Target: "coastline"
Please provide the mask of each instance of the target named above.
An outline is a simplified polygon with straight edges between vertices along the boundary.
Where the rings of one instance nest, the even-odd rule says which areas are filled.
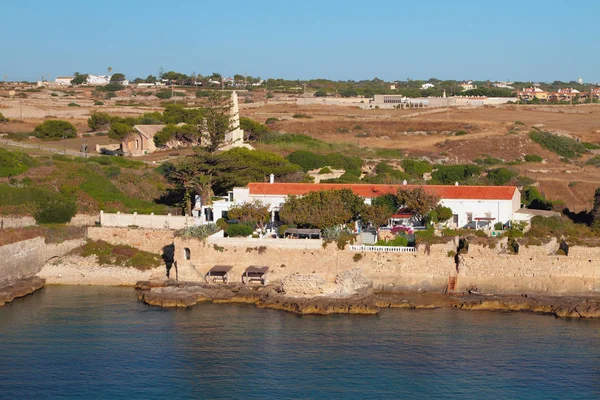
[[[294,297],[280,293],[274,285],[263,287],[247,287],[239,284],[219,285],[167,281],[163,282],[139,282],[136,286],[139,300],[147,304],[166,308],[191,307],[201,302],[253,304],[258,307],[286,311],[302,315],[361,314],[374,315],[387,308],[431,309],[440,308],[456,308],[464,310],[531,312],[565,318],[600,318],[600,296],[580,297],[495,295],[449,295],[431,292],[384,292],[362,291],[347,296],[328,296]]]
[[[303,315],[321,315],[346,314],[376,315],[382,310],[390,308],[403,308],[421,310],[443,308],[455,308],[463,310],[509,312],[527,312],[563,318],[600,318],[600,296],[493,295],[457,294],[451,295],[433,292],[382,292],[365,290],[343,295],[323,295],[302,297],[290,296],[282,293],[277,285],[257,286],[247,286],[240,284],[211,284],[170,280],[156,281],[139,281],[134,286],[129,284],[85,283],[51,283],[39,277],[33,277],[16,281],[0,288],[0,307],[17,299],[34,293],[47,285],[125,286],[132,287],[137,291],[138,300],[152,306],[167,308],[188,308],[204,302],[211,302],[217,304],[252,304],[259,308],[278,310]]]

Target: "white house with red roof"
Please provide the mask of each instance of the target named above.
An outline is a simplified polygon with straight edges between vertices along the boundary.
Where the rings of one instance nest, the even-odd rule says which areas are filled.
[[[472,226],[490,226],[497,222],[505,223],[514,219],[514,213],[520,209],[521,199],[519,190],[514,186],[470,186],[448,185],[423,185],[424,190],[440,197],[440,204],[451,209],[453,213],[453,218],[450,224],[457,227]],[[257,201],[269,205],[274,219],[276,219],[279,209],[290,195],[301,196],[313,191],[328,190],[351,189],[355,194],[364,198],[366,204],[370,204],[374,198],[387,194],[397,193],[400,188],[410,190],[418,187],[418,185],[353,184],[318,183],[276,183],[271,176],[271,181],[267,183],[250,183],[245,187],[233,188],[226,200],[214,202],[211,206],[196,207],[197,212],[202,210],[202,219],[204,223],[213,222],[220,218],[226,218],[228,209],[234,205]]]

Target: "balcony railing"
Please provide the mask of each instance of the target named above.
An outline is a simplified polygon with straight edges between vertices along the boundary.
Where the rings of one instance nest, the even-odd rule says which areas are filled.
[[[355,245],[351,245],[350,248],[351,251],[368,252],[376,252],[399,253],[412,253],[416,252],[416,248],[412,247],[387,246],[369,246],[361,245],[363,246]]]

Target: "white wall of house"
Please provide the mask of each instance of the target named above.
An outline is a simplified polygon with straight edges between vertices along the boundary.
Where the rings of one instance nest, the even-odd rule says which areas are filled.
[[[440,204],[451,209],[454,214],[458,216],[458,221],[457,225],[461,227],[465,226],[469,223],[469,219],[475,222],[475,218],[494,218],[491,225],[497,222],[505,223],[509,221],[513,220],[515,212],[520,209],[520,192],[516,190],[511,200],[477,200],[455,199],[441,199]],[[280,206],[286,201],[287,195],[271,195],[251,194],[249,188],[234,188],[232,202],[213,203],[215,219],[221,218],[221,212],[227,210],[231,205],[252,202],[258,200],[265,204],[269,204],[271,212],[278,211]],[[365,204],[371,204],[371,198],[365,198]]]

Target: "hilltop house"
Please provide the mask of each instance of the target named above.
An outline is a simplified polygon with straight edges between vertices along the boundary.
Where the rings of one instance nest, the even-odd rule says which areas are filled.
[[[227,212],[231,206],[258,200],[270,206],[273,221],[278,220],[278,213],[281,206],[290,195],[302,196],[312,191],[324,190],[347,189],[364,198],[366,204],[370,204],[374,198],[387,194],[396,193],[402,188],[410,190],[419,186],[415,185],[352,184],[279,183],[275,183],[272,175],[270,183],[249,183],[246,187],[234,188],[228,195],[227,199],[217,201],[210,205],[202,205],[196,202],[195,215],[200,217],[202,223],[213,222],[220,218],[227,218]],[[505,223],[514,219],[514,213],[520,209],[521,201],[519,190],[513,186],[492,186],[424,185],[424,190],[437,195],[441,198],[440,204],[451,209],[453,213],[453,217],[449,224],[455,227],[477,227],[490,226],[497,222]],[[396,217],[410,219],[409,215],[400,214]]]
[[[127,135],[120,143],[120,150],[127,156],[143,156],[155,152],[157,149],[154,142],[154,136],[163,129],[167,125],[161,124],[154,125],[135,125],[132,132]],[[225,134],[224,142],[220,149],[223,150],[228,150],[234,147],[244,147],[252,149],[250,145],[244,143],[244,131],[240,128],[239,115],[239,107],[237,94],[232,91],[231,102],[232,100],[231,121],[232,131]]]
[[[535,98],[539,99],[540,101],[544,102],[548,101],[549,93],[543,90],[538,87],[532,87],[528,88],[524,88],[520,91],[517,91],[517,95],[520,100],[529,101],[533,100]]]

